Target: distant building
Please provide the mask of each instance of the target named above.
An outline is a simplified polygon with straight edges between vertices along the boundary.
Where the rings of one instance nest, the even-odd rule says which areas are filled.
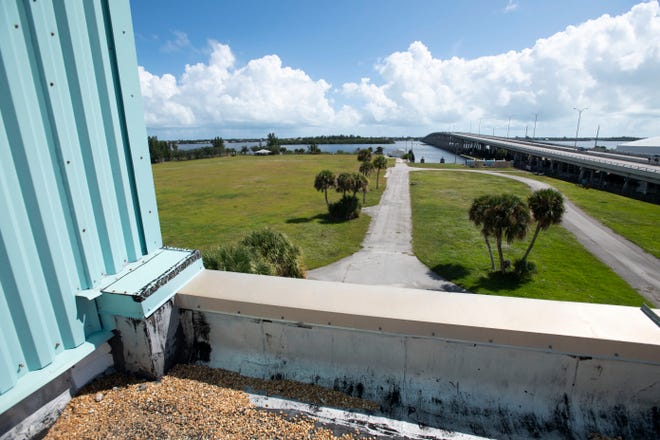
[[[630,142],[619,144],[616,149],[617,152],[621,152],[644,156],[651,157],[660,155],[660,136],[657,136],[648,138]]]

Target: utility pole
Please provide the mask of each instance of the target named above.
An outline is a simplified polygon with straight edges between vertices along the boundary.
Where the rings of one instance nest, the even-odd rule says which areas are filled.
[[[579,109],[575,107],[573,109],[577,111],[578,111],[578,115],[576,132],[575,139],[574,147],[577,148],[577,142],[579,134],[579,130],[581,118],[581,113],[589,108],[587,107],[580,109]]]
[[[533,132],[533,137],[535,140],[536,136],[535,134],[537,122],[538,117],[538,113],[533,114],[535,115],[534,127]]]
[[[508,122],[507,129],[507,133],[506,137],[509,138],[510,127],[511,117],[509,117]]]

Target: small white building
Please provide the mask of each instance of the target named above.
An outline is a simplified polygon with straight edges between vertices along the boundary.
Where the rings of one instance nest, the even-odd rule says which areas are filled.
[[[619,144],[616,149],[617,152],[629,153],[632,154],[649,157],[660,155],[660,136],[657,136],[630,142]]]

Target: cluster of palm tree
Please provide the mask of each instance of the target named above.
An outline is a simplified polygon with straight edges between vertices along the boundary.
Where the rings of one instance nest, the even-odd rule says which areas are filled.
[[[358,150],[357,158],[360,163],[359,172],[366,177],[369,177],[376,169],[376,188],[379,188],[379,177],[380,171],[387,168],[387,159],[382,154],[382,148],[380,147],[381,152],[376,154],[372,162],[372,150],[370,146],[370,148]]]
[[[335,189],[345,197],[351,192],[353,197],[357,197],[357,193],[362,192],[364,196],[368,190],[369,181],[364,174],[358,173],[352,173],[344,172],[336,176],[332,171],[326,169],[318,173],[315,178],[314,186],[317,191],[323,191],[325,196],[326,205],[330,205],[328,198],[328,190]]]
[[[478,227],[485,240],[491,263],[491,270],[495,271],[495,263],[489,238],[494,238],[498,254],[500,270],[503,274],[508,267],[504,258],[502,248],[503,240],[508,243],[525,238],[532,218],[536,221],[536,227],[531,241],[520,263],[520,268],[527,270],[527,259],[540,231],[548,229],[551,225],[560,223],[564,212],[563,195],[557,191],[551,188],[536,191],[528,197],[527,204],[520,198],[512,194],[490,195],[480,196],[474,200],[469,210],[469,219]]]

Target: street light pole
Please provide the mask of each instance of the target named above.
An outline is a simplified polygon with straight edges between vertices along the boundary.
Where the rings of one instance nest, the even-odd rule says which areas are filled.
[[[511,118],[510,116],[508,120],[507,131],[507,136],[505,137],[509,138],[510,124]]]
[[[581,118],[581,113],[589,108],[587,107],[580,109],[579,109],[575,107],[573,109],[577,111],[578,111],[578,115],[576,132],[575,139],[574,147],[577,148],[577,142],[579,134],[579,130]]]
[[[536,128],[537,123],[538,113],[533,114],[535,115],[534,127],[533,132],[533,136],[534,140],[536,138],[535,134]]]

